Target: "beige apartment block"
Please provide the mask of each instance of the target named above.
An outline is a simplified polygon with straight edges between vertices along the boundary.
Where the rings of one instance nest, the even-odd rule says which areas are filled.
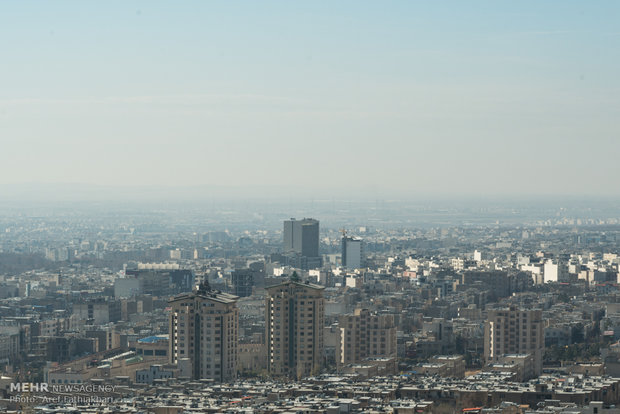
[[[298,379],[319,373],[322,365],[323,354],[324,302],[322,286],[309,283],[301,283],[294,281],[288,281],[267,288],[266,303],[266,338],[268,371],[275,376],[284,376]]]
[[[169,359],[171,363],[178,363],[180,359],[188,358],[192,366],[192,375],[194,379],[212,379],[219,382],[234,380],[237,376],[238,334],[239,315],[236,303],[239,297],[211,289],[208,284],[204,283],[194,292],[176,296],[168,302],[171,306],[170,325]]]
[[[544,334],[541,310],[525,310],[512,307],[504,309],[489,310],[485,326],[484,345],[484,355],[487,363],[498,363],[505,354],[532,354],[534,361],[534,375],[539,376],[542,372],[542,359],[544,351]]]
[[[356,309],[353,314],[340,316],[339,324],[341,331],[341,345],[340,360],[341,364],[346,364],[357,363],[366,358],[375,357],[393,357],[397,356],[396,328],[393,315],[381,315],[372,313],[366,309]]]

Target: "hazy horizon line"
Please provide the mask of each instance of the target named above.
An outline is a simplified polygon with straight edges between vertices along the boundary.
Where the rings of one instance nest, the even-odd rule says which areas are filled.
[[[372,202],[400,202],[471,201],[491,202],[516,201],[577,202],[598,200],[603,201],[620,201],[620,194],[606,194],[585,192],[569,193],[536,191],[519,193],[506,191],[488,192],[460,191],[418,191],[411,189],[398,190],[360,186],[349,186],[345,189],[327,185],[321,186],[298,186],[269,184],[257,185],[233,185],[211,184],[188,185],[150,184],[100,184],[80,182],[58,182],[52,183],[34,182],[0,183],[0,201],[56,201],[60,198],[69,201],[95,201],[116,200],[120,197],[133,201],[146,201],[178,199],[180,201],[194,200],[198,202],[205,201],[245,201],[268,199],[272,201],[294,201],[331,202],[335,201]]]

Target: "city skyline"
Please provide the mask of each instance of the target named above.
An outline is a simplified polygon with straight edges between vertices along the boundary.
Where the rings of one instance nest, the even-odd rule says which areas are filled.
[[[26,0],[0,3],[0,79],[0,311],[0,412],[297,413],[334,414],[373,413],[620,414],[620,122],[620,3],[612,0],[544,2],[360,0],[290,2],[121,0],[103,2]]]

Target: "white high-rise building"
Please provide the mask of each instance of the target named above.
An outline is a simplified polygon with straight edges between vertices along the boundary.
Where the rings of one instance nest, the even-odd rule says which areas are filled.
[[[482,260],[482,252],[475,250],[473,256],[473,260],[477,262],[481,262]]]
[[[567,280],[568,276],[568,266],[564,263],[557,261],[557,262],[550,259],[544,263],[543,272],[544,282],[562,282]]]
[[[551,260],[547,260],[544,265],[543,272],[544,280],[546,283],[549,282],[557,282],[558,280],[558,265]]]

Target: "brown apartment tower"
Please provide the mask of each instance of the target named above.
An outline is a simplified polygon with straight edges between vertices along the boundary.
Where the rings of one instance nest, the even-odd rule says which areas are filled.
[[[323,286],[289,280],[283,283],[267,288],[266,305],[266,343],[269,371],[271,375],[298,379],[319,373],[322,365],[324,314]]]
[[[340,363],[345,364],[357,363],[366,358],[383,357],[397,357],[397,329],[395,324],[393,315],[381,315],[373,313],[366,309],[356,309],[353,314],[339,316],[339,322],[341,333],[341,350],[340,354],[341,358]]]
[[[534,360],[534,372],[536,376],[542,374],[542,361],[544,350],[544,330],[541,310],[519,309],[513,306],[509,308],[489,310],[484,332],[484,355],[487,363],[498,362],[504,355],[531,354]]]
[[[239,318],[238,309],[236,303],[239,297],[211,289],[207,283],[202,283],[196,291],[176,296],[169,301],[171,309],[169,328],[170,335],[169,346],[170,363],[176,363],[187,358],[191,366],[192,375],[193,379],[212,379],[218,382],[223,382],[234,380],[237,374],[238,338],[238,324]]]

